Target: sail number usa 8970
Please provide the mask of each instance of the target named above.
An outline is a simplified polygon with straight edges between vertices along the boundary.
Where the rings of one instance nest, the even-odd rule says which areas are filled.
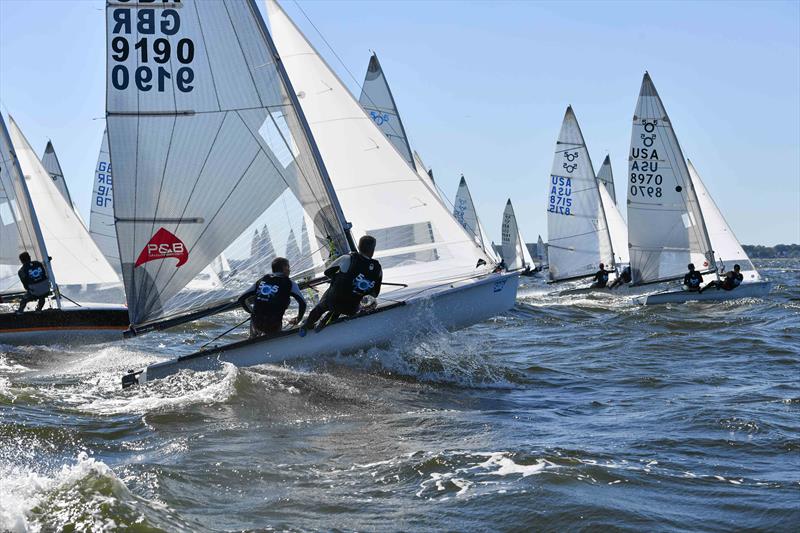
[[[641,119],[641,123],[643,131],[640,135],[641,147],[631,147],[631,167],[629,196],[647,198],[661,198],[663,194],[663,176],[658,173],[658,156],[657,149],[653,147],[657,138],[656,128],[658,121]]]
[[[137,7],[145,2],[139,1],[135,10],[131,7],[123,7],[128,0],[117,0],[121,6],[113,9],[110,24],[112,35],[110,57],[117,63],[110,69],[112,87],[124,91],[133,82],[137,89],[144,92],[154,90],[164,92],[174,75],[175,85],[179,91],[187,93],[192,91],[195,74],[191,66],[195,56],[195,44],[190,38],[182,38],[172,43],[168,38],[175,35],[181,30],[181,18],[178,10],[170,8],[151,9]],[[131,73],[125,63],[132,56],[136,58],[137,68]],[[173,58],[177,60],[179,67],[173,72],[170,63]],[[181,0],[170,0],[169,5],[179,4]],[[133,41],[134,29],[138,40]]]

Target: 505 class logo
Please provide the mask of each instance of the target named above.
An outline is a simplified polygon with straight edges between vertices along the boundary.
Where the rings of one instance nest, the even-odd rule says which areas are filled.
[[[153,235],[136,260],[135,267],[138,267],[145,263],[155,260],[171,258],[178,258],[176,268],[180,267],[188,261],[189,255],[187,248],[183,242],[175,235],[162,227]]]

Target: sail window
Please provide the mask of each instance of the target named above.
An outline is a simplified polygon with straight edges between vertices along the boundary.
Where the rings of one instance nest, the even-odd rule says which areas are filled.
[[[8,202],[4,201],[0,206],[0,220],[2,221],[3,225],[7,226],[16,223],[19,217],[15,204],[12,212],[12,204]]]
[[[299,155],[299,151],[282,111],[270,111],[258,132],[266,142],[273,153],[284,168],[287,169]]]

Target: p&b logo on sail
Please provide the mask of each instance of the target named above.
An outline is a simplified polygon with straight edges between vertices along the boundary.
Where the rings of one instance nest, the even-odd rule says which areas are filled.
[[[177,258],[176,268],[180,267],[188,261],[189,255],[188,251],[184,243],[175,235],[162,227],[153,235],[148,243],[142,250],[134,266],[138,267],[147,262],[160,259]]]

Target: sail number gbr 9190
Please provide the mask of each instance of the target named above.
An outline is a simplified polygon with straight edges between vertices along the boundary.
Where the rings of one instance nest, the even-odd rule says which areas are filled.
[[[111,83],[115,89],[126,90],[132,82],[139,91],[165,91],[174,77],[174,83],[178,90],[185,93],[192,92],[195,75],[191,66],[195,56],[195,43],[189,38],[173,38],[181,30],[181,20],[179,10],[169,6],[180,7],[180,0],[160,0],[161,6],[157,0],[116,0],[109,22],[111,37],[109,53],[115,64],[110,69]],[[132,73],[125,63],[132,57],[135,58],[136,66]],[[142,8],[142,4],[152,4],[155,8]],[[129,2],[135,4],[136,8],[124,6]],[[173,63],[173,59],[177,60],[177,64]]]

